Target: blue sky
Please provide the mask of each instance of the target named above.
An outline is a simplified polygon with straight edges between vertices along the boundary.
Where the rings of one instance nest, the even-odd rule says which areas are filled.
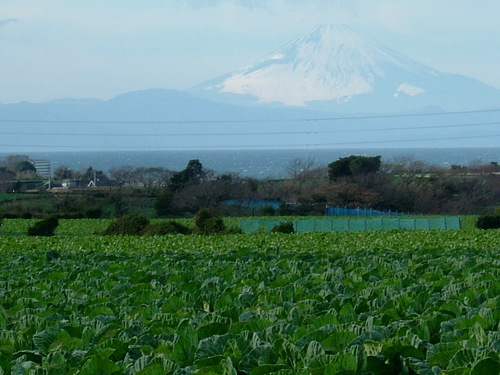
[[[1,0],[0,8],[0,104],[27,101],[37,102],[62,98],[94,98],[107,99],[128,91],[155,88],[185,89],[198,83],[239,69],[254,62],[320,24],[347,24],[367,34],[382,43],[420,62],[442,71],[467,75],[500,89],[500,1],[494,0],[310,0],[87,0]]]

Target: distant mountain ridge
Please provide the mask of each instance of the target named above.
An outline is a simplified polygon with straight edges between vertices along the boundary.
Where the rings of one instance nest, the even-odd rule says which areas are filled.
[[[0,104],[0,120],[22,120],[55,121],[104,122],[108,121],[123,122],[149,122],[153,121],[164,122],[201,122],[241,120],[279,119],[317,116],[321,114],[305,110],[256,108],[241,107],[229,104],[211,101],[182,91],[166,89],[149,89],[124,93],[108,100],[90,99],[59,99],[47,102],[37,103],[23,102],[12,104]]]
[[[500,91],[468,77],[443,73],[412,60],[345,26],[322,25],[242,70],[204,82],[190,89],[192,93],[215,101],[251,105],[266,105],[300,107],[331,112],[356,113],[365,112],[391,113],[405,111],[420,111],[427,107],[438,107],[445,111],[500,107]]]
[[[397,114],[367,115],[360,113],[346,115],[308,110],[301,107],[283,107],[269,108],[257,106],[240,106],[214,102],[174,90],[155,89],[125,93],[109,100],[58,100],[45,103],[24,103],[0,105],[0,152],[119,150],[133,150],[248,149],[378,147],[497,147],[500,134],[497,130],[500,123],[500,111],[444,112],[438,108]]]

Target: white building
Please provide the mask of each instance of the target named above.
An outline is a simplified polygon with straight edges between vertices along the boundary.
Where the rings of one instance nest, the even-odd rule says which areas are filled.
[[[51,162],[47,160],[30,160],[36,170],[36,173],[40,176],[50,178],[52,174],[51,167]]]

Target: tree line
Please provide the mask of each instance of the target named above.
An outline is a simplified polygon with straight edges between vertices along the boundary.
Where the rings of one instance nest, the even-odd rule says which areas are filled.
[[[32,197],[34,205],[42,199],[52,199],[52,212],[65,213],[76,212],[80,215],[96,217],[117,217],[134,212],[146,212],[151,217],[191,217],[202,208],[215,209],[223,215],[322,215],[326,206],[359,207],[419,214],[484,214],[496,211],[500,197],[500,166],[495,162],[465,166],[455,165],[448,168],[439,167],[405,157],[396,158],[390,162],[382,162],[380,155],[372,157],[353,155],[335,160],[326,166],[317,166],[312,159],[297,159],[290,161],[287,167],[287,177],[282,179],[259,179],[241,176],[235,173],[218,174],[203,167],[201,160],[191,159],[182,171],[173,171],[160,167],[150,168],[123,166],[111,169],[107,174],[90,168],[80,172],[61,166],[54,173],[53,180],[78,179],[84,182],[83,187],[88,186],[87,182],[96,179],[102,189],[82,189],[62,194],[49,194],[46,190]],[[0,206],[1,214],[26,211],[17,200],[6,199]],[[5,165],[0,167],[0,181],[3,174],[12,180],[14,172]],[[279,206],[266,204],[265,202],[279,202]],[[247,202],[262,202],[252,206]]]

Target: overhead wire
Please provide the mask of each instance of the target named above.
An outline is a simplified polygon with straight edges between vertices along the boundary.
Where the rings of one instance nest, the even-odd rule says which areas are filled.
[[[452,115],[482,113],[500,112],[500,109],[488,109],[484,110],[455,111],[445,112],[429,112],[401,114],[388,114],[372,115],[323,117],[301,118],[273,119],[257,119],[205,120],[115,120],[48,120],[38,119],[34,120],[18,119],[0,119],[0,123],[35,123],[58,124],[207,124],[214,123],[218,124],[227,123],[258,123],[281,122],[314,122],[329,121],[350,120],[371,119],[398,118]]]
[[[442,128],[482,127],[487,126],[500,125],[500,122],[486,122],[484,123],[450,124],[448,125],[430,125],[420,126],[398,127],[370,128],[352,129],[320,130],[288,131],[264,132],[230,132],[176,133],[90,133],[65,133],[38,132],[0,131],[0,135],[20,135],[43,136],[95,136],[130,137],[128,136],[136,137],[183,136],[241,136],[264,135],[299,135],[320,134],[366,132],[398,131],[411,130],[437,129]]]
[[[310,148],[316,148],[337,146],[369,145],[408,142],[425,142],[451,140],[466,139],[470,139],[493,138],[500,137],[500,134],[490,134],[490,135],[442,137],[411,139],[378,140],[372,141],[349,141],[321,143],[276,144],[244,145],[215,145],[194,146],[190,147],[186,146],[146,146],[148,147],[126,146],[127,150],[186,150],[209,149],[219,150],[226,149],[279,149]],[[0,144],[0,147],[19,147],[40,148],[69,149],[74,151],[74,147],[63,145],[8,145]],[[120,148],[106,147],[106,149],[98,151],[110,151],[123,150]],[[95,150],[96,146],[84,146],[77,146],[81,149],[90,149]]]
[[[363,128],[357,129],[352,128],[342,129],[283,131],[276,131],[254,132],[250,131],[238,132],[190,132],[176,133],[171,132],[153,133],[131,133],[115,132],[111,133],[59,132],[44,132],[0,131],[0,135],[29,136],[84,136],[101,137],[105,136],[120,137],[179,137],[183,136],[190,137],[201,136],[205,137],[214,136],[255,136],[278,135],[314,135],[338,133],[347,133],[419,130],[449,128],[481,127],[499,125],[500,122],[476,122],[471,123],[435,125]],[[260,120],[220,120],[192,121],[188,120],[176,121],[113,121],[57,120],[14,120],[0,119],[0,124],[9,122],[18,123],[38,123],[61,124],[75,123],[82,124],[196,124],[207,123],[205,124],[280,122],[319,122],[328,121],[396,118],[434,116],[486,113],[498,113],[500,109],[461,111],[449,112],[433,112],[406,114],[376,115],[315,118]],[[197,149],[203,148],[210,149],[266,148],[322,147],[357,145],[380,144],[402,142],[424,142],[444,140],[469,139],[500,137],[496,134],[483,135],[438,137],[433,138],[362,141],[350,141],[322,143],[317,143],[258,145],[228,145],[191,147]],[[59,149],[75,148],[64,145],[4,145],[0,147],[50,148]],[[185,149],[190,147],[161,146],[155,147],[127,147],[127,149],[157,149],[170,150]],[[94,146],[77,146],[81,149],[96,147]]]

